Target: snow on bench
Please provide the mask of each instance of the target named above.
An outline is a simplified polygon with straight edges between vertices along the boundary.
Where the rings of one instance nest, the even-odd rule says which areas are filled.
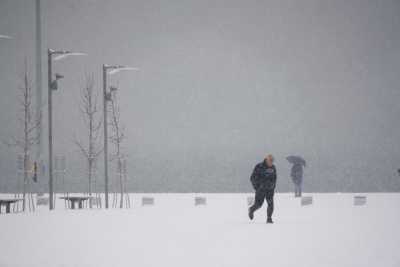
[[[313,203],[313,197],[311,196],[303,196],[301,199],[301,206],[303,206],[312,205]]]
[[[152,197],[143,197],[142,200],[142,206],[150,206],[154,205],[154,198]]]
[[[354,206],[361,206],[366,205],[367,200],[366,196],[354,196]]]
[[[204,197],[195,197],[195,206],[202,205],[206,205],[207,203],[207,199]]]

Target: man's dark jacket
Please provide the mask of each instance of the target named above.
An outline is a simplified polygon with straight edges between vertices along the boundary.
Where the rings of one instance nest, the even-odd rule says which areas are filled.
[[[265,161],[262,162],[257,164],[254,169],[250,179],[254,189],[257,191],[258,190],[262,190],[269,191],[273,192],[276,186],[277,175],[275,166],[268,167]]]

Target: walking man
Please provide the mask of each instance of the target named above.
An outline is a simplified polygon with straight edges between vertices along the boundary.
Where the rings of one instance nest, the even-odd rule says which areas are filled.
[[[264,202],[264,198],[266,200],[268,205],[267,212],[267,223],[273,223],[272,218],[274,207],[274,202],[273,200],[276,183],[277,178],[276,169],[273,163],[274,159],[272,155],[268,155],[264,160],[256,165],[251,176],[250,180],[255,191],[255,200],[253,205],[248,209],[248,215],[251,221],[254,217],[254,212],[262,206]]]

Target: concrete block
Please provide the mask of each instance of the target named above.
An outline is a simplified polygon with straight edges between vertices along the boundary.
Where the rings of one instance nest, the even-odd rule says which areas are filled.
[[[313,203],[313,197],[311,196],[303,196],[301,199],[301,206],[305,206],[312,205]]]
[[[154,198],[152,197],[143,197],[142,200],[142,206],[150,206],[154,205],[155,201],[154,203]]]

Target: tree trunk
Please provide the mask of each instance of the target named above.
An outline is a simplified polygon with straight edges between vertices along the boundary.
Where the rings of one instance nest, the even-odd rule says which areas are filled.
[[[93,160],[91,159],[89,159],[88,166],[89,170],[88,177],[88,188],[89,200],[89,204],[90,210],[92,207],[92,198],[91,200],[92,194],[92,178]]]
[[[27,178],[28,162],[28,158],[27,153],[24,153],[24,169],[23,186],[23,211],[27,210],[26,209],[26,188],[28,177]]]
[[[120,201],[120,208],[123,208],[123,199],[124,195],[123,184],[122,165],[120,157],[118,160],[118,168],[120,184],[120,194],[121,192]]]

